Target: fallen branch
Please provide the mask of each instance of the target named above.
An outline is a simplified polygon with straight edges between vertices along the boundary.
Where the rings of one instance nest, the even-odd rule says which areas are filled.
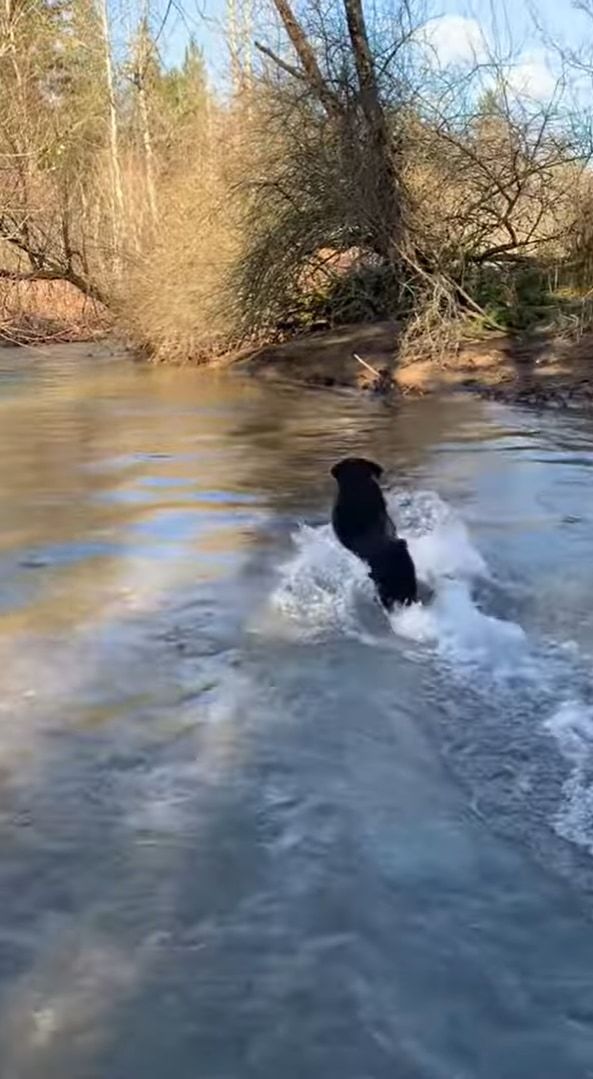
[[[102,290],[70,269],[50,268],[41,268],[29,271],[16,271],[0,267],[0,279],[14,282],[27,283],[38,281],[54,282],[61,281],[71,285],[90,299],[101,304],[105,307],[108,307],[107,297]]]
[[[61,271],[48,270],[18,271],[0,268],[0,279],[16,282],[49,281],[64,280],[64,275]]]

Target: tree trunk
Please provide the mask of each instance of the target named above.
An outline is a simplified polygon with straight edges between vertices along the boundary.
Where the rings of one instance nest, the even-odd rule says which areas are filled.
[[[150,119],[150,112],[146,86],[150,55],[148,16],[148,3],[141,21],[135,52],[133,81],[137,91],[138,97],[140,132],[142,142],[148,202],[152,228],[156,225],[158,213],[155,179],[154,155]]]
[[[231,79],[232,89],[233,95],[238,96],[241,84],[241,69],[240,52],[239,29],[239,21],[237,9],[237,4],[238,0],[227,0],[227,27],[228,45],[230,57]]]
[[[114,77],[111,50],[107,0],[100,0],[99,6],[103,40],[105,81],[108,103],[109,133],[109,156],[110,160],[113,243],[113,263],[117,277],[121,272],[121,248],[124,213],[124,201],[121,168],[119,153],[119,136],[115,94]]]
[[[353,119],[352,106],[344,104],[327,82],[320,68],[313,47],[293,11],[289,0],[272,0],[300,62],[300,69],[295,69],[265,46],[257,45],[261,52],[268,56],[287,72],[304,81],[315,95],[329,116],[341,124],[345,140],[355,138],[362,143],[361,195],[367,208],[367,217],[370,226],[368,242],[380,257],[393,266],[399,263],[402,234],[402,223],[399,179],[393,141],[380,97],[372,52],[369,43],[361,0],[343,0],[358,86],[356,106],[357,118]]]
[[[371,201],[372,215],[376,230],[375,243],[378,252],[392,264],[399,261],[399,247],[402,229],[399,184],[393,142],[379,94],[373,57],[369,43],[361,0],[343,0],[359,87],[359,102],[366,126],[369,151],[365,179],[365,184]]]
[[[155,181],[154,157],[150,127],[148,105],[145,85],[143,80],[138,87],[138,93],[143,146],[145,162],[145,166],[147,190],[150,213],[153,227],[158,219],[158,211]]]
[[[319,67],[314,51],[301,26],[293,12],[288,0],[272,0],[301,64],[306,80],[329,115],[337,115],[341,110],[340,102],[327,84]]]

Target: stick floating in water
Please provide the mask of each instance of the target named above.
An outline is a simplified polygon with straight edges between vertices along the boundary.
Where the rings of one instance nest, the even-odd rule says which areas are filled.
[[[379,379],[383,378],[382,377],[379,371],[370,364],[356,353],[355,352],[352,354],[354,359],[373,374]]]

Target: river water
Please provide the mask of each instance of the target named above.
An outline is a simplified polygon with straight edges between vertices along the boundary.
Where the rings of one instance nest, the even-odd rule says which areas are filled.
[[[76,348],[0,354],[0,1074],[5,1079],[583,1079],[593,1076],[593,421],[585,416],[525,413],[466,399],[410,401],[397,408],[358,398],[262,385],[227,376],[136,365],[122,356],[95,358]],[[342,455],[356,453],[382,461],[393,512],[435,597],[431,606],[386,618],[375,603],[363,566],[334,542],[327,524],[333,491],[327,468]]]

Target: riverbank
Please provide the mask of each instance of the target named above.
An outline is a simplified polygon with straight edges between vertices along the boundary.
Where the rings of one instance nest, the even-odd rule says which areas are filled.
[[[69,282],[53,280],[34,280],[22,281],[6,279],[0,281],[0,345],[9,347],[23,345],[44,346],[54,344],[92,342],[103,337],[113,327],[113,319],[107,310],[97,302],[85,296]]]
[[[584,335],[578,342],[542,335],[521,341],[502,335],[463,343],[457,352],[440,359],[422,359],[403,363],[394,349],[398,326],[390,321],[376,324],[356,325],[299,336],[281,343],[217,357],[200,367],[247,375],[258,380],[287,382],[311,389],[324,389],[382,395],[388,399],[451,392],[473,393],[489,399],[541,408],[593,407],[593,334]],[[66,338],[74,360],[78,356],[102,358],[119,350],[117,338],[95,325],[94,333]],[[3,354],[26,343],[36,352],[46,352],[58,343],[54,337],[18,343],[4,340]],[[120,347],[148,363],[150,359],[122,342]]]
[[[523,341],[500,334],[478,341],[465,341],[457,352],[438,360],[428,358],[402,363],[394,347],[398,327],[390,321],[373,325],[358,325],[301,336],[277,345],[267,346],[237,357],[228,357],[217,363],[260,378],[289,381],[311,387],[346,388],[397,396],[420,396],[437,392],[464,391],[503,401],[543,407],[593,406],[593,335],[583,336],[578,342],[542,334]]]

